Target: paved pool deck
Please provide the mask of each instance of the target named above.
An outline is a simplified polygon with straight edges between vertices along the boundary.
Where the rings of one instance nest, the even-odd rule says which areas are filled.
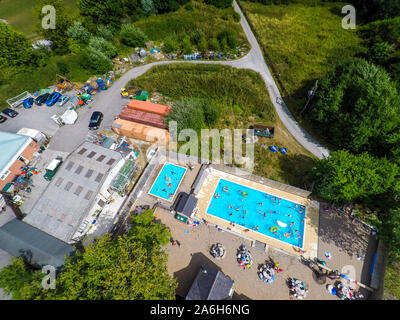
[[[304,197],[259,183],[225,172],[209,167],[206,178],[197,195],[198,201],[197,209],[195,217],[199,219],[203,219],[213,224],[217,225],[226,230],[250,240],[255,240],[277,249],[282,250],[294,256],[300,256],[300,252],[299,248],[284,242],[262,234],[242,226],[238,225],[233,226],[230,222],[207,213],[207,209],[212,199],[215,190],[221,178],[270,194],[307,206],[306,213],[304,239],[303,245],[304,255],[313,258],[318,256],[318,237],[319,215],[319,203]]]

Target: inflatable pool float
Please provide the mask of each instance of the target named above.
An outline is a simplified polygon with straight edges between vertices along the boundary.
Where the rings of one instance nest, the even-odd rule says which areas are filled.
[[[280,227],[284,228],[287,227],[287,224],[283,222],[278,220],[277,223]]]
[[[279,228],[275,226],[274,226],[270,228],[270,232],[274,233],[275,232],[279,230]]]
[[[247,197],[248,195],[249,194],[245,191],[243,191],[242,194],[242,196]]]

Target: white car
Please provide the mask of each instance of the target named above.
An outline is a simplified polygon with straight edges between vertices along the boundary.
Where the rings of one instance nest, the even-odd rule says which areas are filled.
[[[66,95],[63,95],[58,99],[57,104],[59,106],[63,106],[70,98],[70,97]]]

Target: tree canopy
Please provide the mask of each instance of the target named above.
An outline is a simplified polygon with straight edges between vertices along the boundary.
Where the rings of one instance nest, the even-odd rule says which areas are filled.
[[[6,294],[11,294],[13,299],[79,300],[160,300],[167,299],[172,301],[175,297],[176,281],[168,274],[166,265],[167,255],[161,250],[161,246],[168,243],[171,235],[166,226],[154,221],[153,210],[148,210],[139,215],[132,218],[132,228],[128,234],[113,238],[109,235],[105,235],[80,250],[76,250],[75,255],[67,258],[64,266],[56,277],[56,290],[44,290],[41,285],[44,275],[41,271],[31,269],[20,259],[13,259],[12,264],[5,267],[0,271],[0,287],[4,288]]]
[[[15,66],[20,65],[27,64],[32,57],[32,47],[30,43],[24,34],[15,30],[11,27],[4,23],[0,23],[0,66],[11,65]]]
[[[355,59],[341,65],[320,82],[310,114],[313,121],[317,124],[317,128],[339,148],[348,149],[355,153],[361,153],[367,151],[376,156],[382,156],[389,155],[399,142],[400,114],[400,96],[394,84],[385,70],[361,59]]]
[[[315,182],[314,191],[317,195],[329,201],[333,201],[339,204],[344,204],[355,200],[360,201],[384,193],[392,188],[399,177],[399,170],[398,166],[383,158],[382,159],[376,158],[366,153],[358,155],[354,155],[347,151],[337,151],[331,153],[330,158],[317,161],[311,173],[312,178]]]

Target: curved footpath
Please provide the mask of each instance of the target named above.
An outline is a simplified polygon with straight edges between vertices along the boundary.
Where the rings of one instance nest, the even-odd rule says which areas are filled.
[[[288,109],[282,98],[274,80],[266,64],[260,47],[248,23],[236,1],[234,1],[234,8],[240,14],[242,27],[246,35],[251,46],[251,51],[241,59],[230,61],[164,61],[156,62],[133,68],[121,76],[108,90],[97,95],[92,103],[88,107],[82,109],[77,123],[73,126],[65,126],[59,129],[54,137],[50,147],[57,150],[71,152],[83,142],[78,137],[82,135],[85,137],[88,131],[87,126],[91,113],[95,109],[104,113],[104,120],[101,127],[111,127],[115,116],[120,112],[121,108],[126,101],[120,98],[120,88],[125,86],[128,81],[142,75],[154,66],[165,64],[174,63],[216,64],[227,65],[237,68],[250,69],[260,73],[267,87],[271,101],[275,108],[281,120],[288,130],[302,146],[308,150],[314,155],[320,159],[329,156],[329,151],[320,144],[307,133],[298,123]]]

